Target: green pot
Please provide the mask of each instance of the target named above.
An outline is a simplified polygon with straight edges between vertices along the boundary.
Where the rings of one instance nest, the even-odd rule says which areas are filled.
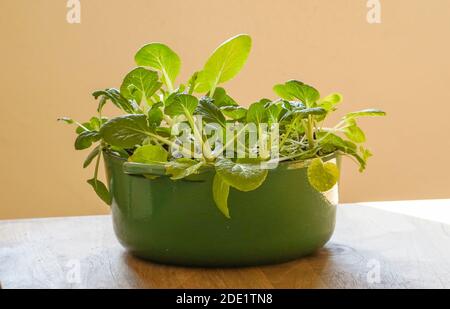
[[[334,230],[338,195],[337,185],[329,192],[321,193],[312,188],[308,182],[306,166],[308,162],[292,162],[280,164],[276,169],[270,170],[266,180],[258,189],[250,192],[241,192],[231,188],[228,202],[231,219],[227,219],[216,207],[212,195],[212,182],[215,171],[206,171],[194,180],[173,181],[164,176],[151,180],[141,175],[131,175],[124,172],[125,160],[105,151],[105,160],[108,183],[113,196],[112,211],[115,232],[121,244],[135,256],[162,263],[197,266],[239,266],[278,263],[295,259],[312,253],[323,246],[330,238]],[[323,160],[339,161],[334,155]]]

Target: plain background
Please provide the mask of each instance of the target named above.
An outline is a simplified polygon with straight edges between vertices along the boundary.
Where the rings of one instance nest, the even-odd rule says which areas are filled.
[[[0,76],[1,98],[0,127],[0,167],[1,173],[0,218],[12,218],[96,214],[107,213],[108,209],[96,196],[85,182],[94,173],[91,169],[83,170],[81,164],[87,153],[73,151],[74,128],[55,122],[59,116],[69,116],[86,121],[95,111],[96,104],[90,94],[94,90],[109,87],[119,87],[123,76],[133,68],[133,55],[141,45],[154,41],[164,42],[173,48],[183,59],[182,73],[178,81],[185,81],[192,71],[199,69],[215,47],[226,39],[239,33],[249,33],[253,39],[253,49],[247,65],[238,77],[226,85],[231,95],[245,106],[262,97],[274,98],[271,88],[274,84],[293,78],[315,85],[324,95],[337,90],[346,98],[333,120],[350,111],[370,107],[382,108],[388,112],[388,117],[360,121],[368,136],[368,147],[375,153],[365,174],[360,174],[353,162],[346,160],[342,171],[341,200],[345,202],[440,198],[450,198],[450,171],[448,166],[450,115],[450,0],[382,0],[382,24],[369,24],[366,19],[366,0],[132,0],[82,0],[81,24],[69,24],[66,20],[66,0],[0,0]]]

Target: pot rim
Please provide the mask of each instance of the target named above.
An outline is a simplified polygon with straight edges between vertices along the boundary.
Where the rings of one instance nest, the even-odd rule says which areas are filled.
[[[310,159],[303,160],[287,161],[279,162],[277,166],[269,171],[292,170],[304,168],[308,166],[314,158],[308,158]],[[132,168],[133,171],[127,171],[128,168],[124,168],[125,173],[130,174],[145,174],[144,172],[140,172],[141,167],[151,167],[156,171],[160,170],[158,173],[157,171],[158,176],[169,176],[164,173],[162,175],[160,171],[164,169],[164,164],[160,163],[149,164],[137,163],[127,163],[137,168],[138,169]],[[103,149],[103,153],[111,157],[124,163],[128,162],[126,158],[121,157],[109,149]],[[324,156],[317,157],[320,158],[325,162],[329,161],[333,159],[337,159],[339,155],[339,150]],[[202,173],[213,170],[213,167],[209,166],[205,166],[199,171]]]

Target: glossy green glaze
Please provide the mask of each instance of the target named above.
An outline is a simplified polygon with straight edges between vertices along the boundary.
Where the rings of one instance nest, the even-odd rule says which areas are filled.
[[[204,173],[195,181],[173,181],[164,176],[151,180],[139,175],[125,174],[123,170],[124,159],[105,153],[105,159],[108,182],[113,195],[112,212],[115,232],[120,242],[133,254],[139,257],[162,263],[199,266],[238,266],[276,263],[291,260],[311,253],[325,244],[330,238],[334,230],[337,199],[337,186],[325,194],[319,193],[311,187],[308,181],[304,164],[292,163],[280,164],[278,168],[270,171],[264,184],[254,191],[244,193],[231,188],[228,202],[232,219],[225,218],[214,204],[212,193],[213,171]]]

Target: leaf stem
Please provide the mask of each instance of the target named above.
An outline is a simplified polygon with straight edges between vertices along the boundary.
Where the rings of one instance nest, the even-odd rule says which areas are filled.
[[[224,145],[226,146],[221,147],[218,152],[214,155],[212,155],[212,158],[215,159],[227,148],[238,138],[247,127],[247,124],[245,124],[241,130],[237,132],[237,134],[233,136],[233,138]]]
[[[299,116],[297,116],[294,120],[289,126],[288,129],[283,137],[283,138],[280,143],[279,147],[281,148],[285,143],[289,136],[292,130],[292,129],[296,124],[299,118]]]
[[[305,152],[296,154],[290,156],[278,158],[280,159],[277,161],[281,162],[297,158],[297,157],[309,155],[314,156],[317,152],[320,149],[316,147],[315,149],[311,149]]]
[[[343,120],[337,124],[334,128],[329,129],[327,133],[322,137],[318,140],[318,144],[319,143],[325,139],[327,137],[334,132],[339,130],[343,128],[339,128],[344,124],[345,124],[345,120]]]
[[[184,112],[187,119],[190,125],[193,130],[195,139],[199,141],[202,150],[202,154],[208,162],[213,160],[213,158],[211,153],[211,149],[208,142],[207,141],[203,141],[203,137],[195,123],[194,119],[187,109],[185,108],[184,107]]]
[[[163,117],[164,120],[170,127],[173,123],[173,121],[168,115],[164,114]]]
[[[209,93],[209,97],[211,98],[213,97],[219,81],[221,73],[220,75],[219,73],[211,88]],[[223,67],[223,65],[221,70],[222,72]]]
[[[172,93],[174,89],[173,86],[172,82],[169,77],[165,69],[163,69],[162,72],[164,76],[164,79],[166,83],[166,85],[169,91],[169,93]]]
[[[156,134],[151,133],[149,132],[145,132],[147,135],[173,148],[178,148],[183,154],[191,157],[194,158],[195,156],[193,152],[181,146],[177,145],[173,142],[167,139]]]
[[[263,132],[259,123],[258,125],[258,131],[259,139],[258,137],[259,150],[259,154],[262,159],[265,160],[269,158],[269,154],[267,150],[267,146],[265,142],[266,138],[266,136],[263,136]]]
[[[97,182],[99,166],[100,160],[102,153],[103,148],[101,147],[103,146],[99,145],[99,151],[97,156],[95,168],[94,173],[94,179],[95,185],[97,188]]]
[[[309,148],[312,149],[313,149],[315,145],[314,140],[313,121],[312,116],[310,115],[308,115],[308,119],[306,122],[306,127],[305,127],[308,140]]]

